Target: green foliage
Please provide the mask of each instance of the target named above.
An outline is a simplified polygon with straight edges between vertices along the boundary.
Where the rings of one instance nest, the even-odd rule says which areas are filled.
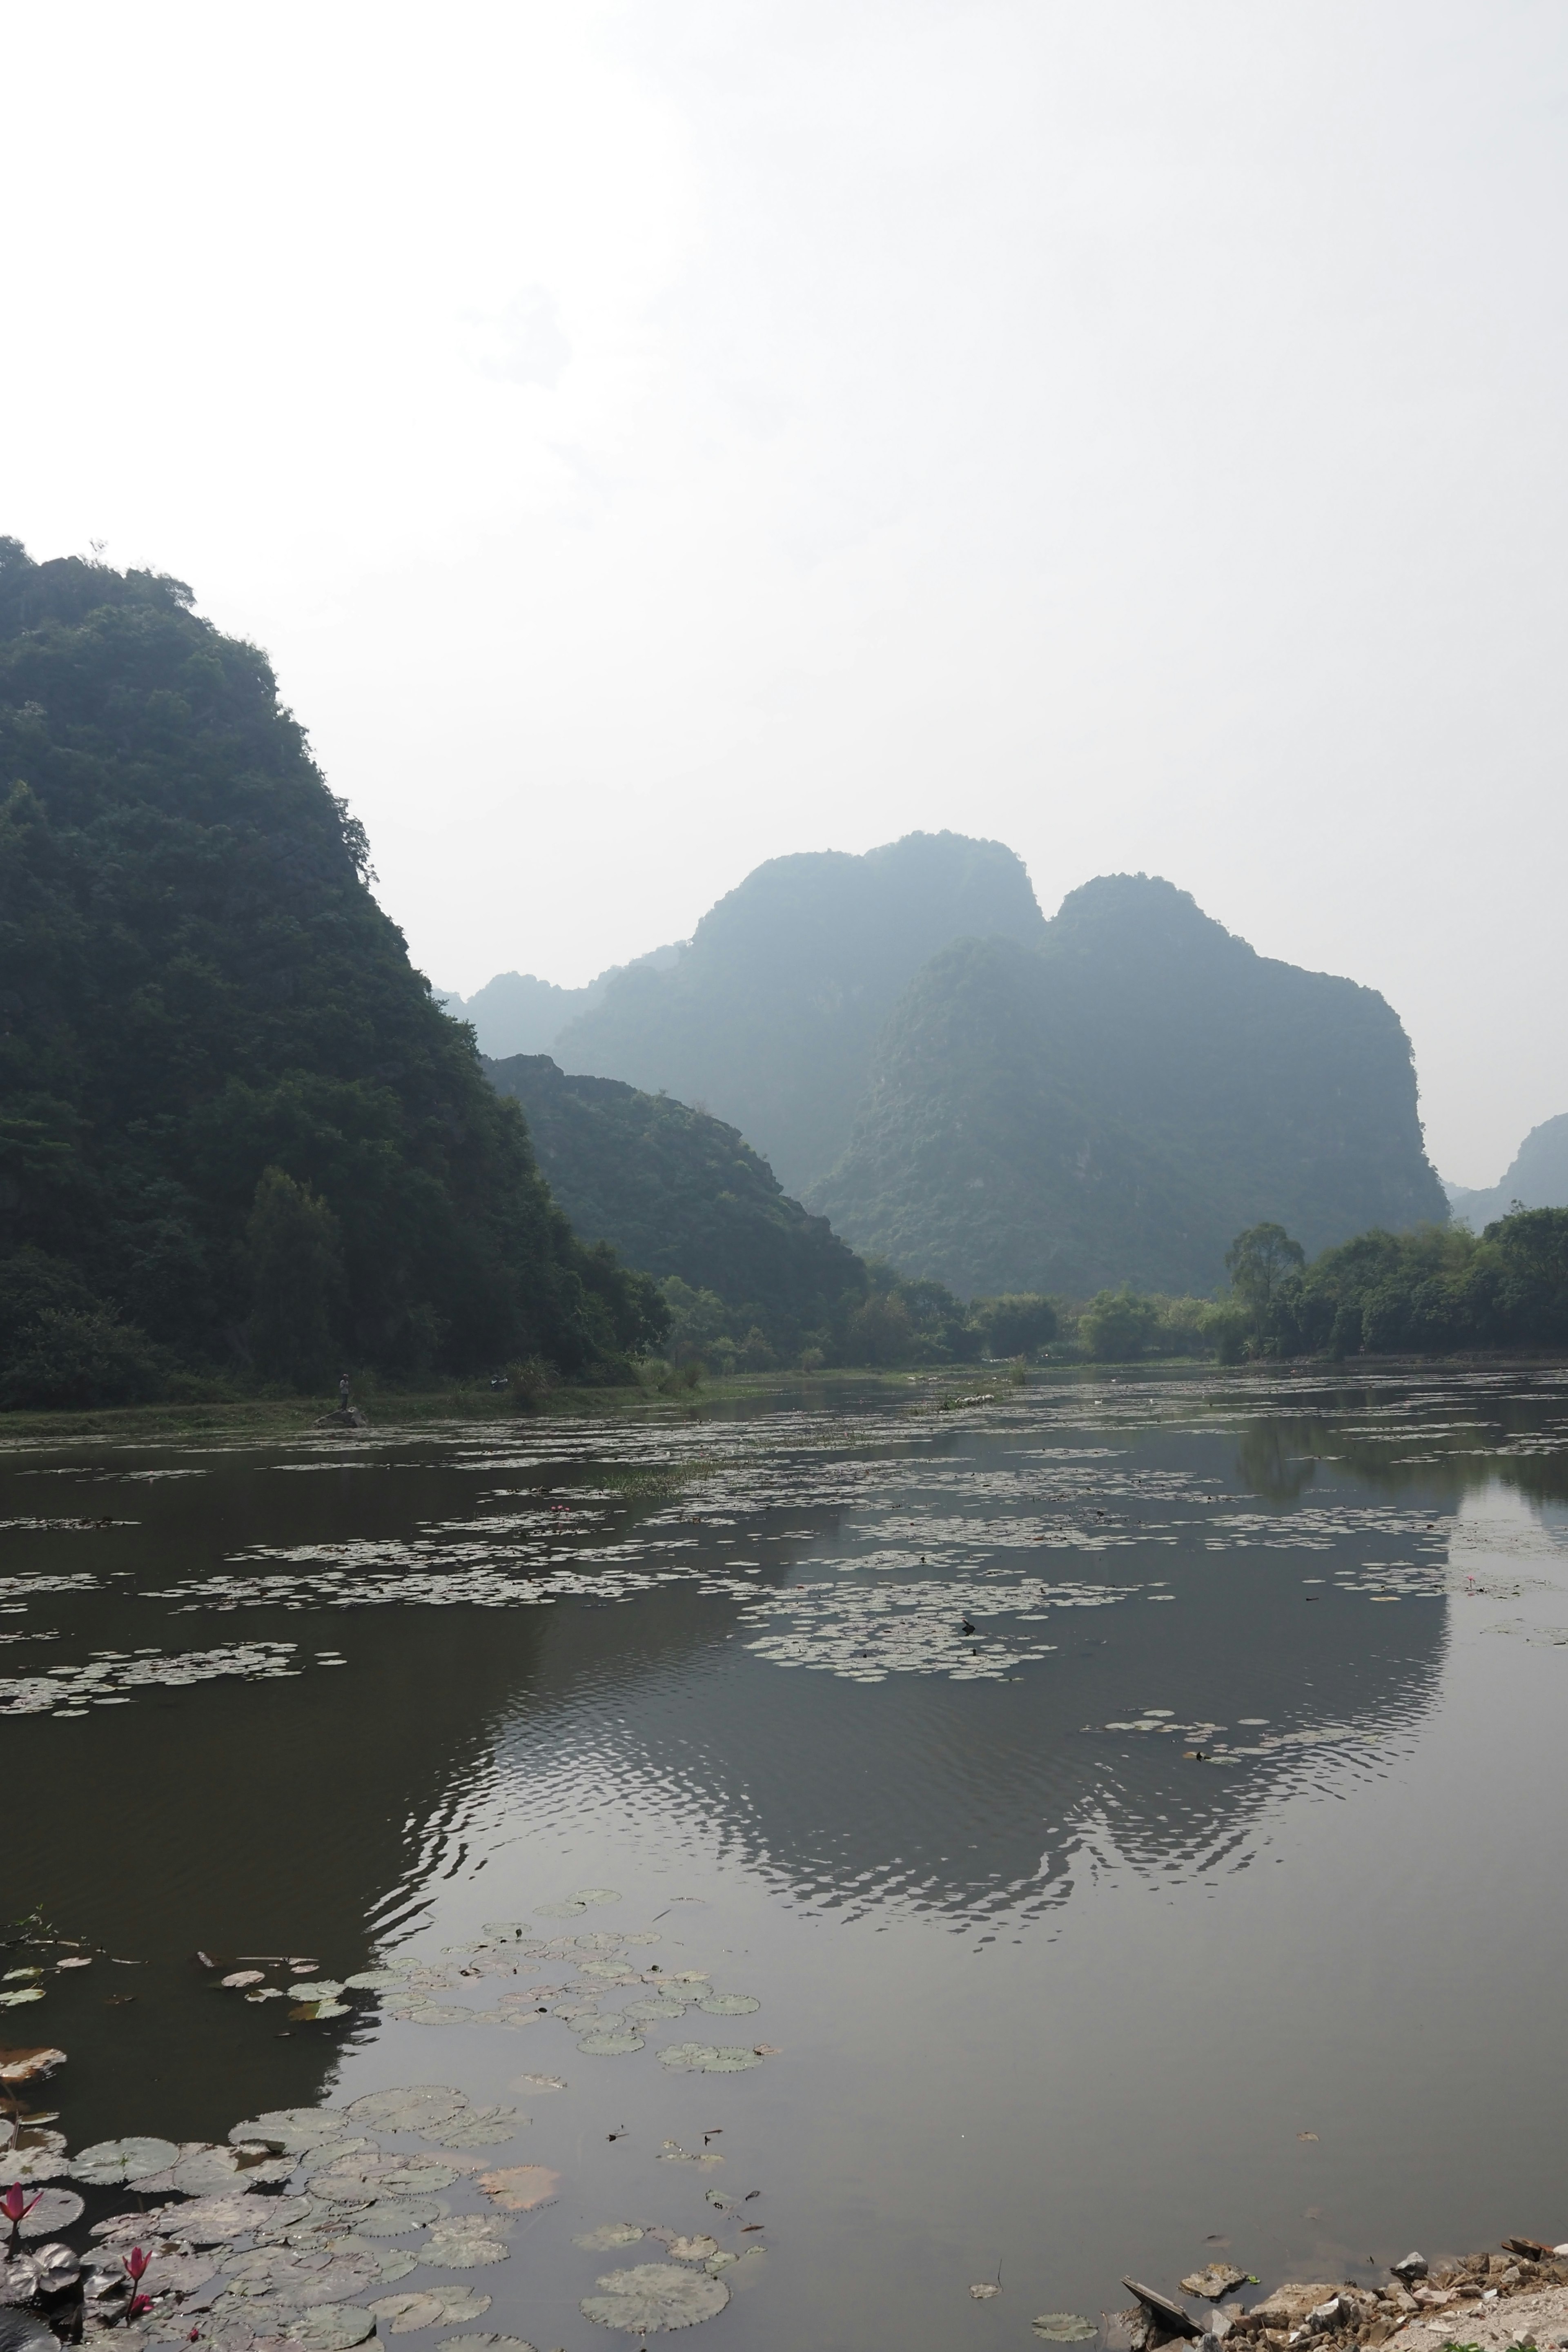
[[[1137,1295],[1125,1285],[1119,1291],[1102,1290],[1089,1302],[1079,1319],[1079,1339],[1089,1355],[1100,1360],[1124,1361],[1137,1359],[1148,1352],[1159,1328],[1159,1309],[1153,1298]]]
[[[1015,1294],[973,1302],[968,1318],[970,1327],[980,1334],[985,1352],[994,1357],[1028,1357],[1058,1337],[1059,1317],[1050,1299],[1037,1294]]]
[[[247,1329],[256,1364],[267,1378],[298,1388],[324,1387],[331,1381],[335,1334],[344,1291],[339,1222],[321,1199],[274,1165],[262,1171],[247,1226],[254,1302]]]
[[[1225,1263],[1234,1297],[1242,1303],[1250,1316],[1255,1334],[1266,1332],[1273,1321],[1276,1304],[1288,1276],[1300,1272],[1305,1262],[1305,1251],[1278,1223],[1263,1222],[1238,1235],[1226,1253]]]
[[[611,1243],[626,1260],[657,1280],[674,1318],[666,1346],[679,1361],[695,1355],[720,1370],[734,1363],[759,1370],[796,1357],[805,1344],[840,1349],[847,1319],[866,1291],[866,1269],[826,1223],[784,1194],[769,1167],[732,1127],[667,1096],[643,1093],[619,1081],[564,1075],[548,1055],[520,1055],[483,1065],[497,1089],[521,1103],[551,1192],[579,1233]]]
[[[735,1126],[795,1193],[825,1176],[843,1152],[869,1073],[877,1035],[905,986],[936,950],[970,935],[1037,942],[1045,929],[1024,866],[1005,845],[946,834],[912,835],[858,856],[837,852],[807,853],[768,861],[708,912],[687,945],[666,965],[647,961],[610,977],[601,998],[560,1032],[552,1049],[569,1068],[610,1076],[710,1109]]]
[[[1373,1224],[1403,1227],[1445,1216],[1443,1191],[1424,1156],[1409,1044],[1394,1013],[1375,992],[1260,957],[1167,883],[1139,875],[1104,877],[1071,894],[1032,949],[1007,938],[963,939],[931,958],[903,993],[881,1034],[852,1139],[837,1169],[805,1195],[853,1244],[972,1296],[1025,1290],[1080,1297],[1126,1283],[1150,1293],[1211,1293],[1220,1286],[1226,1246],[1237,1231],[1277,1218],[1318,1251]]]
[[[575,1240],[538,1172],[521,1113],[485,1085],[468,1034],[443,1017],[369,887],[364,834],[327,788],[261,655],[198,620],[180,583],[78,562],[33,564],[15,540],[0,542],[0,1259],[30,1249],[72,1268],[110,1324],[57,1329],[49,1363],[75,1350],[78,1384],[132,1382],[121,1318],[154,1343],[144,1363],[225,1364],[251,1344],[281,1378],[315,1377],[331,1346],[395,1380],[432,1369],[477,1370],[532,1351],[580,1377],[662,1337],[666,1313],[652,1283]],[[336,1220],[341,1275],[302,1322],[303,1276],[276,1314],[258,1288],[252,1216],[269,1170]],[[39,1342],[16,1340],[0,1366],[11,1386],[45,1378]]]
[[[165,1359],[142,1332],[122,1320],[110,1306],[94,1297],[74,1266],[28,1246],[0,1261],[0,1405],[38,1407],[88,1407],[136,1402],[160,1392],[166,1371]]]

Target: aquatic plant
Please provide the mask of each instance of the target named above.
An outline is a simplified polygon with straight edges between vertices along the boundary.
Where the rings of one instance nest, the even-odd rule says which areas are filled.
[[[37,2203],[42,2194],[41,2189],[29,2199],[19,2183],[13,2183],[6,2189],[4,2198],[0,2200],[0,2212],[10,2224],[8,2253],[14,2255],[18,2250],[22,2222]]]

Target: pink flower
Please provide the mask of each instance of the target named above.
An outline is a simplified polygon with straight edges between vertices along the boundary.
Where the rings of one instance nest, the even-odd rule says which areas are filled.
[[[133,2284],[139,2282],[151,2264],[152,2256],[140,2246],[133,2246],[130,2253],[122,2258],[122,2265]]]

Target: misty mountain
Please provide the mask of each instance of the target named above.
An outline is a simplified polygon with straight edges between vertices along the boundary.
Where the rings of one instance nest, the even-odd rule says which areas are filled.
[[[539,1175],[521,1113],[487,1086],[469,1039],[441,1013],[366,883],[366,838],[325,783],[261,654],[196,617],[181,583],[74,560],[35,564],[14,539],[0,542],[0,1391],[7,1402],[106,1402],[157,1385],[171,1366],[248,1362],[278,1382],[335,1381],[340,1360],[410,1376],[538,1352],[574,1370],[606,1366],[668,1320],[647,1280],[577,1243]]]
[[[959,940],[933,957],[907,987],[880,1037],[853,1137],[838,1166],[805,1195],[857,1248],[968,1293],[1040,1290],[1077,1297],[1127,1281],[1152,1290],[1207,1293],[1222,1281],[1225,1247],[1241,1228],[1276,1219],[1313,1253],[1367,1228],[1447,1218],[1446,1196],[1424,1153],[1410,1045],[1396,1015],[1375,991],[1259,956],[1166,881],[1117,875],[1075,890],[1030,946],[1002,939]]]
[[[1537,1126],[1526,1137],[1503,1177],[1491,1188],[1471,1189],[1451,1184],[1445,1187],[1453,1216],[1479,1234],[1489,1223],[1506,1216],[1516,1202],[1526,1208],[1568,1207],[1568,1114],[1562,1114]]]
[[[609,1242],[632,1265],[662,1281],[673,1276],[723,1301],[741,1338],[754,1324],[777,1353],[792,1357],[813,1336],[836,1333],[867,1292],[867,1269],[827,1224],[785,1194],[769,1167],[731,1126],[669,1097],[596,1076],[565,1076],[548,1055],[519,1055],[484,1064],[493,1086],[522,1105],[538,1160],[556,1201],[585,1240]]]
[[[437,1000],[450,1016],[472,1024],[481,1055],[500,1059],[514,1055],[548,1053],[569,1021],[600,1002],[611,982],[627,969],[663,968],[675,961],[679,950],[668,945],[633,961],[633,964],[612,966],[581,989],[570,989],[517,971],[497,975],[467,1000],[454,992],[437,990]]]
[[[1046,929],[1022,862],[1002,844],[919,833],[859,856],[827,851],[782,857],[763,864],[710,909],[669,964],[631,966],[613,978],[597,1002],[567,1023],[552,1048],[563,1066],[700,1105],[736,1128],[795,1192],[826,1174],[843,1151],[869,1076],[876,1038],[903,990],[935,952],[961,937],[993,938],[1036,945]]]

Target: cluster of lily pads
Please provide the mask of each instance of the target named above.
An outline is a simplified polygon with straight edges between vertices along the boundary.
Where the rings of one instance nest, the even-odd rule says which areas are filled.
[[[129,1705],[133,1692],[150,1687],[176,1688],[222,1677],[258,1681],[290,1677],[303,1671],[297,1660],[297,1643],[265,1640],[172,1653],[149,1648],[133,1652],[95,1651],[84,1664],[52,1668],[43,1675],[0,1678],[0,1715],[51,1714],[61,1719],[87,1714],[90,1706]]]
[[[489,2310],[490,2295],[438,2273],[486,2269],[510,2258],[509,2219],[553,2201],[561,2176],[545,2163],[495,2161],[531,2123],[510,2105],[477,2105],[457,2088],[423,2084],[372,2092],[347,2104],[277,2109],[237,2123],[221,2144],[129,2136],[69,2153],[53,2116],[34,2115],[0,2156],[0,2188],[20,2214],[0,2274],[0,2305],[36,2315],[37,2352],[50,2352],[56,2332],[92,2344],[112,2333],[149,2346],[201,2344],[219,2352],[349,2352],[370,2336],[467,2326]],[[312,1979],[288,1985],[298,2014],[347,2014],[345,1993],[382,1994],[394,2019],[419,2024],[568,2025],[584,2056],[622,2055],[694,2010],[709,2019],[750,2016],[761,2004],[750,1994],[716,1990],[708,1972],[656,1962],[657,1930],[543,1932],[523,1921],[493,1921],[476,1942],[427,1959],[404,1954],[343,1979]],[[731,2299],[726,2273],[759,2264],[742,2200],[707,2189],[701,2227],[679,2231],[639,2220],[608,2221],[575,2237],[579,2248],[600,2254],[652,2241],[660,2256],[599,2273],[579,2308],[594,2323],[635,2334],[690,2326],[718,2315]],[[769,2045],[672,2041],[657,2054],[670,2072],[737,2073],[762,2064]],[[533,1908],[536,1920],[576,1923],[621,1900],[616,1889],[584,1886]],[[250,2000],[279,1997],[263,1967],[229,1969],[222,1989]],[[442,2338],[438,2352],[531,2352],[514,2338],[461,2335]],[[723,2158],[668,2139],[658,2160],[706,2172]],[[67,2242],[91,2200],[108,2208],[89,2221],[86,2249]],[[566,2088],[563,2076],[541,2072],[521,2079],[544,2093]],[[26,2327],[6,2336],[7,2352],[31,2352]],[[458,1990],[500,1997],[481,2003],[439,1999]],[[60,2061],[58,2052],[4,2054]]]
[[[892,1672],[946,1675],[951,1680],[1005,1680],[1017,1665],[1046,1658],[1057,1645],[1032,1640],[1011,1642],[979,1634],[975,1620],[1007,1615],[1023,1622],[1047,1622],[1050,1609],[1103,1605],[1125,1596],[1101,1588],[1047,1584],[1034,1578],[1007,1584],[926,1580],[869,1586],[842,1583],[802,1585],[752,1599],[744,1613],[747,1625],[784,1621],[787,1630],[752,1639],[747,1647],[779,1665],[810,1667],[861,1683],[880,1683]]]

